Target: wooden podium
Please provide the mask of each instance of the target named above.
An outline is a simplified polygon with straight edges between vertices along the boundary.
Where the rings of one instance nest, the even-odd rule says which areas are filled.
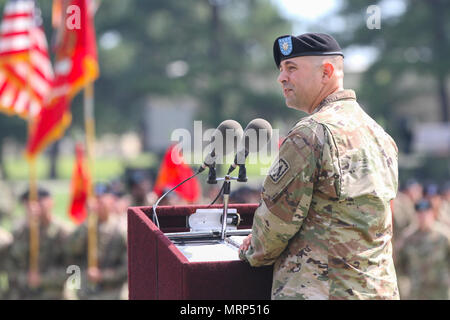
[[[152,207],[129,207],[128,212],[128,271],[129,299],[171,300],[175,299],[184,300],[269,300],[270,296],[272,280],[272,266],[253,268],[248,263],[241,261],[209,261],[191,262],[164,233],[189,232],[188,217],[198,209],[206,208],[206,205],[202,206],[191,205],[189,206],[163,206],[156,208],[161,231],[152,221]],[[251,229],[254,211],[258,208],[256,204],[230,204],[228,208],[236,208],[242,220],[239,229]],[[214,205],[209,208],[222,208],[222,205]]]

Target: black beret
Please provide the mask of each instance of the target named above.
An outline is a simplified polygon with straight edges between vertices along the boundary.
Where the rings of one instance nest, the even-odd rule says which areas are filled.
[[[278,37],[275,41],[273,47],[273,52],[276,65],[279,68],[281,61],[290,58],[302,56],[313,56],[336,55],[340,55],[344,57],[342,50],[336,40],[330,35],[322,33],[306,33],[298,36],[286,35]]]
[[[46,189],[42,187],[38,187],[37,192],[38,201],[39,200],[51,196],[50,192]],[[23,202],[27,201],[29,198],[30,194],[30,190],[28,188],[20,197],[20,201]]]
[[[433,183],[430,183],[425,186],[424,191],[425,196],[434,196],[439,194],[439,186],[437,184]]]
[[[101,196],[107,194],[113,194],[113,192],[111,186],[107,183],[99,182],[97,183],[96,183],[94,188],[94,192],[96,196]]]
[[[420,199],[415,205],[415,209],[417,213],[420,212],[431,209],[431,202],[429,200],[425,199]]]

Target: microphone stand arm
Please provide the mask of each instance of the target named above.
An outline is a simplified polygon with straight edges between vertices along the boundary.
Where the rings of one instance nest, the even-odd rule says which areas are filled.
[[[231,187],[230,176],[226,175],[225,178],[224,182],[223,201],[224,206],[223,209],[222,221],[221,240],[224,241],[225,239],[226,230],[227,222],[227,213],[229,201],[230,191]]]

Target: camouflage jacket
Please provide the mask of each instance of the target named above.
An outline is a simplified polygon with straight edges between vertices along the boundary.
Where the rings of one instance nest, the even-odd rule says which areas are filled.
[[[397,283],[392,256],[392,216],[389,202],[396,196],[398,180],[397,148],[392,138],[358,106],[354,91],[344,90],[328,96],[313,113],[299,121],[290,132],[280,148],[278,158],[273,164],[263,184],[262,200],[254,216],[251,245],[245,253],[239,255],[253,266],[274,264],[272,291],[272,299],[399,299]]]
[[[12,243],[12,236],[9,232],[5,230],[0,227],[0,300],[4,300],[6,296],[6,292],[8,288],[8,282],[7,275],[5,271],[6,264],[7,258],[7,253],[11,243]]]
[[[41,279],[41,285],[37,288],[29,288],[28,283],[29,259],[29,225],[25,222],[20,225],[13,233],[13,241],[7,253],[8,256],[5,262],[8,275],[9,286],[8,299],[62,299],[62,294],[65,281],[67,277],[66,270],[66,258],[64,250],[64,246],[70,231],[68,226],[54,218],[53,221],[47,226],[40,225],[39,240],[39,272]]]
[[[415,215],[415,211],[414,202],[404,193],[400,192],[394,200],[393,204],[394,204],[393,212],[394,226],[393,224],[394,232],[394,237],[400,236],[404,229],[405,229],[412,224],[416,222]]]
[[[7,256],[7,251],[9,247],[12,242],[12,236],[9,232],[5,230],[0,227],[0,273],[5,267],[5,263]]]
[[[409,292],[402,292],[402,299],[432,299],[449,300],[450,276],[450,240],[449,235],[443,228],[439,228],[439,224],[437,222],[430,231],[422,231],[418,228],[413,232],[406,236],[403,247],[398,251],[398,258],[396,263],[399,276],[407,276],[410,283],[409,288]]]
[[[101,270],[103,278],[99,283],[95,285],[88,282],[87,277],[87,272],[82,272],[81,283],[81,288],[76,293],[79,299],[102,299],[103,296],[107,299],[119,299],[123,284],[127,281],[127,249],[126,238],[123,231],[120,226],[117,219],[110,217],[106,222],[98,224],[97,234],[98,244],[97,250],[98,254],[98,268]],[[77,265],[81,267],[83,271],[87,271],[87,263],[88,231],[87,224],[82,224],[73,234],[69,242],[68,251],[70,257],[69,260],[70,264]]]

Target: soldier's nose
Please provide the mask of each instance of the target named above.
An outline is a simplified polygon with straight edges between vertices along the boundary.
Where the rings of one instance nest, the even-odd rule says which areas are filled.
[[[283,71],[281,71],[277,79],[277,81],[281,83],[281,84],[285,84],[283,83],[287,82],[288,79],[286,73]]]

